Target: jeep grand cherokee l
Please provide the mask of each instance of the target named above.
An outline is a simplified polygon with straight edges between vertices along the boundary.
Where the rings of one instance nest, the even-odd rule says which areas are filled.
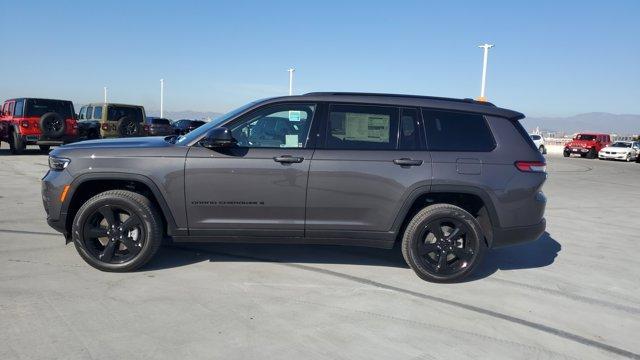
[[[546,179],[544,159],[518,121],[524,117],[521,113],[470,100],[418,96],[351,93],[311,93],[304,95],[273,98],[250,103],[182,136],[85,141],[53,150],[49,158],[50,170],[42,180],[42,196],[49,224],[73,242],[84,261],[104,271],[129,271],[141,267],[153,257],[165,236],[176,242],[245,242],[339,244],[391,248],[398,241],[407,264],[423,279],[439,282],[458,281],[474,270],[489,248],[535,240],[545,231],[544,213],[546,198],[540,190]]]
[[[13,154],[21,154],[29,144],[39,145],[41,151],[48,152],[51,145],[58,145],[77,140],[78,134],[74,108],[72,102],[67,100],[28,98],[18,98],[5,101],[0,111],[0,140],[9,143],[10,149]]]

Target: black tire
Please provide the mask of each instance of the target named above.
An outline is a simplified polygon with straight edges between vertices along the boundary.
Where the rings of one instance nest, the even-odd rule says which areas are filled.
[[[48,153],[50,149],[50,145],[39,145],[39,147],[40,151],[44,153]]]
[[[117,126],[117,130],[118,136],[123,137],[134,137],[140,135],[140,124],[133,119],[127,116],[124,116],[118,120]]]
[[[11,154],[18,155],[22,154],[26,148],[26,145],[23,138],[18,132],[14,130],[14,131],[11,132],[10,143],[9,141],[10,150]]]
[[[543,153],[543,155],[547,153],[546,149],[544,145],[540,145],[539,150],[542,155]]]
[[[163,229],[161,217],[151,202],[144,195],[124,190],[111,190],[96,195],[84,203],[75,216],[72,228],[72,237],[76,248],[81,257],[91,266],[103,271],[122,272],[134,271],[147,263],[157,252],[162,243],[163,237]],[[122,221],[123,214],[128,216]]]
[[[99,131],[100,130],[91,130],[88,134],[87,139],[91,140],[98,139],[100,138]]]
[[[39,125],[43,135],[50,138],[59,138],[63,136],[66,130],[66,122],[62,116],[57,113],[53,112],[49,112],[42,115],[39,121]]]
[[[402,241],[402,253],[406,262],[420,278],[427,281],[444,283],[460,281],[474,271],[485,255],[487,246],[479,223],[471,214],[459,207],[449,204],[435,204],[427,207],[418,212],[407,225]]]
[[[570,155],[570,153],[566,151],[564,151],[563,154],[564,157],[569,157]]]
[[[587,154],[587,158],[591,159],[595,159],[597,157],[597,153],[595,149],[596,148],[591,148]]]

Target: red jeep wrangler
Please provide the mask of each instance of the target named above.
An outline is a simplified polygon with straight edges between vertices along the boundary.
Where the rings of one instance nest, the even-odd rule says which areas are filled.
[[[564,157],[568,157],[572,154],[578,154],[582,157],[586,157],[594,160],[598,155],[599,151],[611,143],[610,134],[592,133],[580,133],[575,136],[572,141],[568,142],[565,146],[564,151]]]
[[[77,122],[73,105],[71,101],[46,99],[25,98],[5,100],[0,112],[0,140],[9,143],[12,154],[21,154],[28,144],[38,144],[42,152],[48,152],[51,145],[58,145],[74,141],[78,138]]]

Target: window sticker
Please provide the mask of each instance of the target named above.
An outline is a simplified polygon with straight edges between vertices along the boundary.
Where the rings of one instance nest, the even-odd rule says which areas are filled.
[[[289,113],[289,121],[293,122],[297,122],[301,121],[301,113],[300,111],[296,111],[290,110]]]
[[[389,142],[390,126],[390,115],[354,113],[346,113],[345,130],[345,140],[349,140],[373,142]]]
[[[285,135],[285,143],[283,146],[283,147],[290,148],[296,148],[300,147],[300,145],[298,141],[298,135],[294,135]]]

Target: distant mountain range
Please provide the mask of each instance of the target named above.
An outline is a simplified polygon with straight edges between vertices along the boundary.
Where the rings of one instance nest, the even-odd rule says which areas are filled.
[[[527,131],[533,131],[537,126],[542,131],[551,131],[564,132],[568,134],[585,131],[601,132],[606,133],[622,135],[629,135],[640,134],[640,114],[615,114],[599,112],[593,112],[566,117],[528,117],[521,121]]]
[[[210,120],[219,116],[223,114],[216,112],[206,112],[192,111],[186,110],[188,111],[164,111],[164,117],[172,120],[187,119],[206,120]],[[159,110],[147,110],[146,113],[147,116],[157,117],[161,115]]]

